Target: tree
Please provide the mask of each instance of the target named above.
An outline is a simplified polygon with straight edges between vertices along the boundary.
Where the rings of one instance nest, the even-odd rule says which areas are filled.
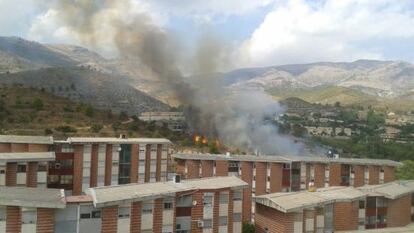
[[[37,98],[32,102],[32,108],[33,108],[37,111],[42,110],[44,106],[43,101],[41,99]]]
[[[255,228],[254,224],[246,222],[244,223],[243,224],[242,229],[242,233],[255,233]]]
[[[413,180],[414,178],[414,161],[412,160],[407,160],[403,161],[403,166],[397,168],[396,175],[399,180]]]
[[[103,125],[99,124],[93,124],[91,127],[91,131],[95,133],[96,133],[100,132],[103,128]]]
[[[88,106],[85,111],[85,115],[89,117],[93,117],[94,115],[94,109],[90,106]]]

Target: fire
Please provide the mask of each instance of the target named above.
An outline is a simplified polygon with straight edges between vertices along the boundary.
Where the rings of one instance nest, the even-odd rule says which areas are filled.
[[[202,138],[202,142],[201,140],[202,144],[207,144],[208,143],[208,139],[204,136]]]
[[[200,141],[201,137],[199,135],[195,135],[194,138],[195,143],[198,143]]]

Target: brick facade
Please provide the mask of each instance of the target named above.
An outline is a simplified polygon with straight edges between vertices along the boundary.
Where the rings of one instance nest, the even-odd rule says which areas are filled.
[[[11,152],[28,152],[28,144],[24,143],[11,143]]]
[[[101,216],[102,221],[101,230],[102,233],[117,233],[118,219],[118,206],[113,206],[109,207],[106,207],[102,208]]]
[[[359,187],[364,185],[364,178],[365,170],[365,166],[359,165],[353,165],[354,175],[354,187]]]
[[[178,159],[176,162],[176,167],[175,172],[183,177],[185,177],[185,168],[186,160],[184,160]]]
[[[279,163],[272,163],[270,166],[270,193],[279,192],[281,192],[282,188],[283,167],[283,165]]]
[[[204,177],[212,177],[213,175],[213,161],[209,160],[202,160],[201,163],[201,171],[202,169],[201,174],[202,172],[201,176]]]
[[[320,163],[316,163],[315,165],[314,163],[314,184],[316,188],[323,188],[325,185],[325,165]]]
[[[54,218],[55,212],[54,214],[54,209],[40,208],[38,208],[37,211],[37,220],[36,231],[39,233],[54,233]]]
[[[395,180],[395,167],[385,166],[384,167],[384,183],[391,182]]]
[[[157,147],[157,154],[156,171],[156,180],[157,182],[161,181],[161,167],[162,151],[162,144],[158,144]]]
[[[6,176],[5,185],[8,186],[16,186],[17,182],[17,163],[7,163],[6,166]]]
[[[199,178],[199,174],[200,162],[199,160],[187,160],[186,164],[187,168],[187,174],[186,178],[189,179],[194,179]]]
[[[22,215],[20,207],[12,206],[7,206],[6,209],[6,233],[16,233],[21,232],[21,221]]]
[[[228,161],[224,160],[217,160],[216,163],[216,176],[228,176]]]
[[[150,181],[150,176],[151,160],[151,144],[147,144],[146,146],[145,163],[145,173],[144,182],[146,182],[146,183]]]
[[[380,168],[377,166],[369,166],[368,170],[369,172],[369,179],[368,184],[372,185],[376,184],[379,184],[379,174]]]
[[[220,192],[215,192],[214,194],[213,211],[213,233],[218,233],[219,227],[219,217],[220,197]]]
[[[351,202],[340,202],[334,203],[334,211],[333,215],[334,223],[334,230],[337,231],[342,231],[357,230],[358,228],[358,219],[359,203],[358,201],[355,201]]]
[[[131,204],[131,208],[130,227],[130,232],[140,232],[141,230],[141,219],[142,213],[141,215],[142,207],[142,203],[140,202],[135,202]]]
[[[73,190],[72,194],[75,195],[80,195],[82,192],[83,172],[83,145],[75,145],[74,148],[74,154],[73,173]]]
[[[99,144],[93,144],[91,147],[91,153],[90,172],[90,187],[96,187],[97,185],[98,167],[98,158],[99,148]]]
[[[0,153],[4,153],[11,152],[11,144],[9,143],[0,143]]]
[[[30,162],[28,163],[27,164],[26,181],[26,186],[29,187],[37,187],[37,179],[38,163],[36,162]]]
[[[285,214],[272,208],[270,208],[260,204],[256,204],[255,223],[256,233],[293,233],[294,214],[292,213]]]
[[[248,187],[243,190],[243,200],[244,200],[242,204],[243,205],[242,210],[242,221],[245,222],[249,222],[251,221],[252,201],[252,181],[253,175],[252,173],[253,167],[251,162],[242,161],[241,164],[242,170],[241,175],[241,179],[247,183]]]
[[[399,227],[404,226],[410,223],[411,221],[411,195],[407,195],[397,199],[388,201],[387,220],[387,227]]]
[[[329,165],[329,186],[340,186],[341,184],[341,164],[337,163],[333,163]]]
[[[163,219],[163,199],[161,198],[154,200],[153,213],[153,233],[162,233]]]
[[[228,203],[228,224],[228,228],[227,232],[229,233],[233,233],[233,213],[234,203],[233,201],[234,191],[229,190]],[[236,233],[238,233],[237,231]]]
[[[130,165],[131,163],[130,172],[130,182],[133,183],[137,183],[138,181],[138,176],[139,158],[139,145],[137,144],[132,144],[131,147],[131,156]]]
[[[49,145],[45,144],[28,144],[28,152],[45,152],[49,151]]]
[[[192,195],[193,201],[197,202],[197,204],[196,205],[192,207],[191,214],[191,232],[194,233],[202,233],[202,228],[199,228],[197,225],[197,221],[203,219],[203,193],[201,192],[197,192]]]
[[[255,194],[258,195],[262,195],[266,194],[266,190],[267,174],[267,163],[261,162],[256,162],[256,167],[255,186]]]
[[[112,175],[112,144],[106,144],[105,153],[105,169],[104,184],[105,186],[109,186],[111,185]]]

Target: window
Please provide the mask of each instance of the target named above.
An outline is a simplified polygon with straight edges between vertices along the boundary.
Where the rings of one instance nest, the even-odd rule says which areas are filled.
[[[17,168],[17,172],[20,173],[25,173],[26,171],[26,165],[18,165]]]
[[[359,201],[359,209],[365,209],[365,201]]]
[[[234,191],[233,196],[233,200],[235,201],[242,200],[242,192],[238,190],[239,191]]]
[[[60,184],[72,184],[73,182],[73,176],[71,175],[63,175],[61,176],[60,177]]]
[[[203,222],[204,224],[204,228],[212,228],[212,219],[204,219]]]
[[[204,195],[203,202],[203,206],[207,207],[211,207],[212,205],[213,200],[213,196],[211,195]]]
[[[144,203],[142,209],[142,213],[145,214],[151,214],[152,212],[153,204],[151,203]]]
[[[91,214],[89,213],[81,213],[80,216],[81,219],[87,219],[91,218]]]
[[[39,163],[38,166],[38,172],[46,172],[47,170],[47,163]]]
[[[379,197],[377,199],[377,205],[378,209],[380,207],[387,207],[387,200],[385,198]]]
[[[97,210],[91,212],[93,213],[91,214],[92,218],[101,218],[101,211]]]
[[[227,224],[227,216],[220,216],[219,219],[219,226],[226,226]]]
[[[226,204],[228,203],[228,199],[229,197],[228,193],[220,193],[220,197],[218,198],[220,198],[220,202],[218,203],[222,204]]]
[[[130,208],[128,207],[119,207],[118,210],[118,217],[121,218],[129,218],[130,214]]]
[[[232,162],[229,162],[228,171],[231,172],[238,172],[239,170],[239,163],[234,161],[230,161]]]
[[[0,174],[5,174],[5,170],[0,170]]]
[[[57,175],[49,175],[48,178],[49,182],[48,180],[48,183],[58,183],[59,181],[59,176]]]
[[[290,169],[290,164],[286,163],[283,164],[283,169]]]
[[[242,217],[241,213],[234,213],[233,216],[233,221],[236,222],[241,222],[242,221]]]
[[[164,210],[168,210],[172,209],[173,205],[174,204],[170,202],[166,202],[165,204],[164,202]]]

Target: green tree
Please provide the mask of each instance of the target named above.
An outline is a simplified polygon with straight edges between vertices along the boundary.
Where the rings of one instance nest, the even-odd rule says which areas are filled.
[[[243,224],[242,229],[242,233],[255,233],[255,228],[254,224],[246,222],[244,223]]]
[[[89,117],[93,117],[94,115],[94,109],[90,106],[88,106],[85,110],[85,115]]]
[[[103,125],[99,124],[93,124],[91,127],[91,131],[95,133],[96,133],[100,132],[103,128]]]
[[[414,178],[414,161],[412,160],[407,160],[403,161],[403,166],[397,168],[396,175],[399,180],[413,180]]]
[[[37,98],[32,102],[31,107],[32,105],[32,109],[33,108],[37,111],[42,110],[44,106],[43,101],[41,99]]]

